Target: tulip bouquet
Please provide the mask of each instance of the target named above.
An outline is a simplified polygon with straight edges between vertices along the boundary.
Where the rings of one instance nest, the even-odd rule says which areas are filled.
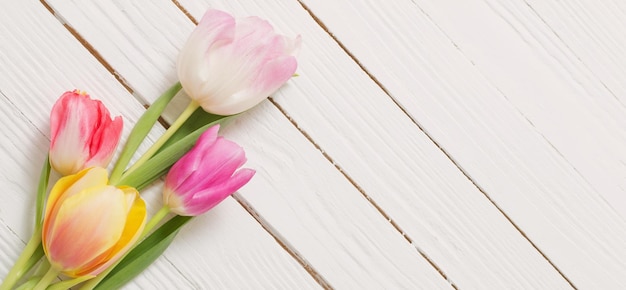
[[[37,190],[35,228],[32,236],[19,258],[2,283],[0,289],[66,289],[80,284],[81,289],[110,289],[120,287],[150,265],[167,247],[182,226],[192,218],[209,210],[247,183],[254,176],[255,170],[242,167],[246,161],[244,150],[238,144],[217,135],[221,122],[258,104],[294,75],[297,65],[294,55],[300,44],[299,36],[293,39],[276,34],[269,23],[256,17],[237,19],[222,11],[208,10],[180,52],[177,64],[179,82],[166,91],[146,111],[135,125],[110,173],[106,169],[114,154],[122,133],[122,117],[112,117],[102,102],[91,99],[85,92],[76,90],[64,93],[52,108],[50,119],[51,139],[49,153],[44,165]],[[181,89],[191,98],[190,104],[152,146],[130,166],[131,159],[167,105]],[[149,219],[140,191],[165,174],[162,208]],[[48,192],[51,176],[60,176]]]

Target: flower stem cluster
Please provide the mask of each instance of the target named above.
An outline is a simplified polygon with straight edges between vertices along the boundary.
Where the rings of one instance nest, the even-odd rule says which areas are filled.
[[[93,99],[84,91],[75,90],[64,93],[52,108],[50,119],[51,143],[38,185],[34,233],[20,256],[0,286],[0,290],[13,289],[22,280],[21,289],[67,289],[83,283],[81,289],[116,288],[146,268],[169,244],[180,228],[193,217],[206,212],[249,182],[256,172],[242,167],[247,160],[243,147],[218,135],[219,123],[253,107],[279,88],[294,74],[297,64],[294,55],[300,44],[300,36],[293,39],[274,33],[272,26],[266,21],[256,17],[237,19],[222,11],[208,10],[180,52],[177,67],[179,82],[165,92],[143,115],[135,125],[109,176],[107,169],[121,137],[122,117],[112,117],[102,102]],[[189,106],[157,141],[133,165],[129,162],[170,101],[182,89],[190,99]],[[138,192],[166,173],[163,191],[163,207],[149,220],[145,203]],[[47,187],[53,171],[61,175],[48,194]],[[54,282],[61,275],[62,281]]]

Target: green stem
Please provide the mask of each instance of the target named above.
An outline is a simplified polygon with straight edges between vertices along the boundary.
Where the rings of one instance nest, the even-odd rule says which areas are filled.
[[[79,290],[92,290],[125,258],[140,242],[138,242],[130,249],[115,263],[102,272],[94,278],[86,282]],[[141,241],[152,229],[170,213],[169,207],[163,206],[148,222],[145,227],[138,241]]]
[[[17,290],[32,290],[37,283],[41,278],[41,276],[32,276],[32,277],[20,286],[14,289]]]
[[[119,157],[111,173],[110,180],[110,184],[116,184],[120,179],[129,162],[136,151],[158,119],[163,111],[176,94],[180,91],[182,87],[179,81],[161,95],[142,115],[133,128]]]
[[[51,285],[45,290],[65,290],[75,286],[81,283],[90,279],[94,278],[94,276],[88,275],[84,276],[83,276],[69,280],[62,281]]]
[[[0,290],[6,290],[11,289],[20,278],[25,274],[28,262],[39,246],[41,242],[41,231],[36,231],[26,245],[24,249],[18,259],[0,287]]]
[[[140,237],[140,240],[147,236],[150,231],[170,213],[170,210],[168,206],[163,206],[148,222],[144,228],[144,229]]]
[[[142,155],[138,161],[134,164],[123,174],[121,179],[133,172],[153,156],[186,121],[199,106],[199,104],[192,100],[190,104],[187,107],[175,121],[157,141]]]
[[[32,275],[33,276],[43,276],[47,270],[51,265],[48,260],[47,258],[45,259],[43,259],[43,260],[39,265]]]
[[[80,290],[91,290],[95,288],[109,273],[123,258],[123,256],[119,261],[115,263],[92,279],[89,280],[78,289]]]
[[[46,157],[40,176],[40,178],[37,190],[36,199],[36,207],[35,228],[35,232],[40,232],[42,228],[44,206],[46,198],[47,189],[50,177],[51,167],[48,154]]]
[[[32,290],[45,290],[51,283],[57,277],[61,271],[60,269],[54,266],[51,266],[44,276],[42,278],[35,286]]]
[[[0,286],[0,290],[11,289],[25,273],[29,271],[41,258],[43,256],[43,252],[40,247],[41,243],[41,231],[43,219],[43,212],[45,200],[51,168],[50,165],[49,158],[46,154],[46,158],[41,173],[36,195],[36,205],[35,228],[34,232],[18,259],[7,275],[5,279]]]
[[[38,264],[42,264],[39,262],[43,260],[47,263],[47,259],[41,259],[44,255],[44,251],[41,243],[39,243],[38,247],[29,259],[25,264],[23,268],[22,275],[22,276],[30,271],[33,267]],[[44,274],[42,273],[41,272],[40,276]],[[21,277],[17,279],[21,279]]]

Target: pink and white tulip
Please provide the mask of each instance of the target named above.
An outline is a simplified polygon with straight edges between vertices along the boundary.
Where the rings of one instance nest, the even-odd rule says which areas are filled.
[[[211,209],[248,182],[256,174],[254,170],[246,168],[239,169],[246,161],[245,152],[238,144],[218,136],[219,124],[210,128],[201,135],[194,147],[175,164],[171,168],[166,178],[163,195],[164,203],[172,212],[185,216],[197,216]]]
[[[123,124],[120,115],[112,119],[106,107],[100,101],[91,99],[85,92],[74,90],[63,94],[57,101],[52,110],[50,118],[51,126],[51,145],[49,154],[51,166],[62,175],[74,174],[86,168],[95,166],[106,167],[110,161],[120,138]]]
[[[122,257],[138,239],[145,225],[146,219],[146,206],[136,189],[129,187],[118,187],[107,185],[107,171],[103,168],[95,167],[62,178],[55,184],[50,193],[45,211],[42,234],[42,243],[44,251],[52,267],[71,277],[96,276]]]
[[[300,46],[301,40],[299,36],[293,39],[275,33],[273,27],[266,21],[257,17],[251,17],[236,19],[228,13],[216,10],[208,10],[181,50],[177,64],[178,76],[185,92],[207,112],[220,115],[230,115],[239,113],[249,109],[262,101],[274,92],[293,76],[297,67],[297,62],[294,55]]]

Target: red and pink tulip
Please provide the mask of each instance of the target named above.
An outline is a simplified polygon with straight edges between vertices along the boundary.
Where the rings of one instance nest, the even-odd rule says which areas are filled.
[[[63,94],[57,101],[52,110],[50,119],[51,125],[51,143],[49,155],[51,166],[62,175],[74,174],[86,168],[95,166],[106,167],[110,161],[114,153],[122,132],[122,120],[119,116],[112,119],[108,110],[100,101],[91,99],[85,92],[74,90]]]

